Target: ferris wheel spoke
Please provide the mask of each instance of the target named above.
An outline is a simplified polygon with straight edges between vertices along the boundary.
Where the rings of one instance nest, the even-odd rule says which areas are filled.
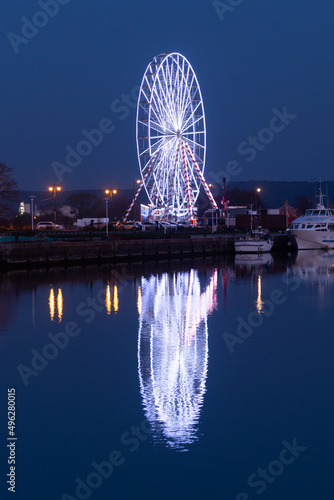
[[[143,111],[146,112],[147,112],[147,107],[145,107],[149,105],[149,95],[144,91],[146,90],[142,89],[139,95],[139,101],[141,109],[145,110]],[[146,104],[143,103],[145,102]]]
[[[157,167],[153,173],[153,177],[155,182],[154,184],[156,189],[155,188],[158,197],[163,200],[162,194],[162,190],[163,176],[161,175],[163,172],[164,167],[164,163],[162,159],[157,166]]]
[[[189,100],[189,96],[187,95],[188,83],[188,79],[190,72],[190,65],[188,64],[186,77],[183,72],[182,76],[183,88],[183,92],[181,104],[181,111],[182,119],[185,115],[185,112],[187,108],[190,104],[191,107],[191,101]],[[182,105],[183,102],[183,107]]]
[[[170,142],[174,140],[174,138],[169,139],[167,143],[166,142],[164,138],[151,145],[150,144],[150,149],[152,152],[152,154],[155,154],[160,153],[160,157],[164,155],[167,148],[167,146]],[[158,146],[156,145],[159,144]]]
[[[200,102],[199,102],[196,107],[192,110],[190,115],[186,120],[183,125],[182,132],[186,130],[191,126],[193,126],[204,118],[201,115],[200,116],[195,119],[194,120],[195,114],[202,103]],[[192,121],[190,125],[188,125],[188,123],[191,119]]]
[[[192,111],[192,104],[190,100],[189,101],[189,96],[185,96],[183,100],[183,103],[181,107],[181,118],[182,128],[184,128],[184,125],[185,123],[191,115]]]
[[[152,91],[152,102],[151,109],[154,113],[158,121],[162,123],[163,119],[164,111],[164,104],[161,99],[156,89],[155,88],[153,93]]]
[[[157,123],[152,117],[150,120],[148,124],[148,126],[150,125],[152,129],[153,127],[157,132],[164,133],[168,130],[172,135],[174,132],[168,128],[167,128],[166,124],[163,124],[160,117],[159,116],[155,109],[151,109],[154,114],[157,120]]]
[[[176,120],[177,116],[177,111],[175,101],[175,94],[177,90],[177,87],[175,83],[174,68],[174,61],[170,66],[166,64],[166,69],[164,73],[163,72],[164,76],[166,88],[166,94],[168,105],[169,111],[172,121],[172,123],[175,129],[177,128],[177,124]]]
[[[191,143],[200,149],[204,149],[204,145],[199,143],[195,141],[190,138],[187,138],[187,142],[190,143]]]
[[[161,112],[159,109],[159,105],[157,106],[156,104],[151,106],[151,110],[150,123],[157,124],[155,125],[161,129],[162,132],[164,130],[164,126],[163,121],[161,116]],[[154,100],[154,96],[153,99],[151,100]]]
[[[172,130],[166,127],[162,126],[157,123],[151,121],[150,124],[152,129],[153,129],[157,132],[161,133],[165,136],[175,136],[175,132]]]
[[[159,81],[160,85],[159,86],[160,95],[155,87],[152,95],[154,100],[157,99],[156,105],[159,110],[161,117],[160,116],[161,121],[166,121],[166,116],[168,116],[169,112],[167,105],[167,100],[166,95],[160,80]],[[170,121],[171,117],[169,117]]]
[[[180,83],[179,83],[181,91],[180,94],[180,112],[182,119],[183,120],[185,112],[186,102],[185,95],[186,97],[186,89],[187,87],[186,82],[184,77],[185,67],[185,61],[183,58],[182,63],[182,72],[180,69]],[[188,65],[188,69],[189,71],[189,67]]]
[[[168,121],[172,124],[172,120],[168,109],[166,109],[166,103],[163,102],[156,89],[154,89],[154,94],[152,94],[152,97],[154,101],[155,105],[159,110],[160,111],[160,115],[159,118],[156,112],[155,114],[163,127],[163,123],[166,123],[166,117],[168,117]]]
[[[157,123],[151,119],[149,122],[148,127],[149,130],[152,129],[156,132],[159,133],[163,134],[164,132],[164,127],[158,123]],[[150,132],[149,135],[151,136]]]
[[[169,100],[171,104],[171,108],[173,113],[174,119],[174,123],[175,129],[177,129],[179,125],[177,121],[178,113],[178,89],[179,89],[177,77],[178,73],[177,68],[174,63],[170,68],[169,71],[169,81],[170,79],[169,88]]]
[[[146,158],[144,157],[149,155],[149,150],[150,148],[148,147],[140,153],[140,157],[144,158]],[[149,161],[146,163],[149,163],[150,159]]]
[[[154,111],[156,115],[158,120],[161,120],[164,112],[164,104],[156,88],[154,87],[152,91],[151,98],[151,107]]]
[[[170,138],[174,138],[174,134],[168,134],[170,135],[164,134],[162,135],[156,136],[150,135],[150,139],[155,139]]]
[[[180,85],[180,69],[179,56],[176,57],[174,68],[175,74],[174,81],[175,79],[174,89],[173,87],[174,93],[174,106],[175,112],[180,118],[181,101],[181,97],[182,89]],[[178,128],[179,127],[180,123],[177,123]]]
[[[155,156],[155,162],[157,161],[156,159],[158,154],[163,146],[163,143],[161,139],[153,144],[149,144],[149,145],[146,149],[142,151],[140,156],[143,157],[144,157],[148,155],[152,152],[151,158]],[[160,144],[161,142],[160,147],[156,145],[160,142]],[[149,163],[151,160],[148,161],[148,162]],[[154,152],[153,150],[154,148]]]
[[[182,117],[182,123],[184,129],[184,125],[192,115],[192,105],[190,101],[189,102],[189,97],[190,96],[186,97],[187,101],[183,108]]]
[[[168,94],[169,92],[168,85],[168,81],[163,67],[162,66],[161,70],[163,82],[163,85],[161,85],[161,91],[164,98],[165,103],[164,106],[164,110],[166,114],[169,118],[171,124],[175,127],[174,118],[173,112],[171,106],[171,101]]]
[[[151,77],[150,80],[147,74],[146,74],[144,78],[149,91],[151,92],[152,90],[152,86]]]
[[[186,136],[199,135],[205,135],[205,131],[203,130],[199,130],[197,131],[193,131],[182,133],[182,136]]]
[[[150,155],[150,151],[152,148],[152,146],[154,146],[160,141],[158,141],[152,145],[150,142],[151,141],[148,141],[149,143],[145,150],[144,148],[143,151],[142,149],[141,156],[143,156]]]

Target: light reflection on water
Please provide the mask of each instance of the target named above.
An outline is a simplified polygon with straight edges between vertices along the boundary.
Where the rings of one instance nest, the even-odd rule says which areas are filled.
[[[105,304],[107,312],[108,315],[112,314],[111,313],[112,306],[110,305],[112,304],[111,299],[111,293],[110,284],[108,283],[106,287],[106,295]]]
[[[298,252],[296,259],[292,266],[294,274],[304,281],[326,287],[332,285],[334,278],[334,251],[325,252],[321,250],[307,250]]]
[[[52,323],[55,319],[55,315],[57,311],[58,323],[62,323],[64,303],[63,292],[61,288],[58,289],[56,298],[54,287],[51,287],[48,299],[49,311],[50,319]],[[105,299],[104,303],[107,314],[110,315],[113,307],[115,313],[117,313],[119,308],[118,288],[116,283],[113,287],[113,293],[111,290],[111,286],[109,282],[108,282],[105,288]],[[33,309],[32,313],[34,317],[34,309],[35,305],[33,299]]]
[[[55,301],[54,290],[52,287],[50,290],[49,298],[49,302],[50,318],[52,322],[54,320],[55,310]]]
[[[55,295],[55,291],[53,287],[49,289],[51,290],[50,291],[48,300],[50,319],[52,323],[54,321],[56,310],[57,312],[58,322],[61,323],[63,315],[63,296],[62,289],[58,287],[57,298]]]
[[[197,270],[182,272],[142,278],[138,291],[139,330],[138,335],[138,367],[141,395],[146,417],[151,424],[154,442],[165,442],[168,447],[185,451],[187,446],[197,439],[198,423],[205,393],[208,364],[208,335],[207,318],[217,306],[217,289],[218,269],[213,272],[209,282],[202,294]]]
[[[113,302],[114,312],[117,313],[119,308],[118,290],[117,284],[114,285],[114,289]]]
[[[248,474],[277,457],[284,439],[292,443],[295,436],[299,445],[307,446],[310,467],[302,453],[299,464],[306,478],[323,474],[318,457],[322,446],[325,453],[332,445],[333,385],[331,381],[334,340],[330,326],[334,299],[334,254],[305,251],[291,257],[261,256],[193,262],[141,263],[137,265],[21,271],[3,274],[0,281],[0,372],[4,394],[11,385],[17,385],[20,406],[21,482],[28,491],[25,498],[48,499],[55,469],[73,488],[69,492],[74,499],[74,481],[77,476],[84,480],[91,471],[91,462],[103,463],[111,450],[120,448],[126,459],[125,465],[93,495],[133,498],[139,495],[144,484],[146,498],[155,498],[160,485],[165,484],[158,496],[162,499],[187,497],[206,498],[208,486],[225,498],[236,498],[238,491],[247,487]],[[45,346],[53,342],[49,336],[63,332],[67,323],[75,321],[82,332],[68,343],[44,369],[29,377],[29,388],[24,386],[17,369],[20,363],[30,368],[33,349],[42,354]],[[141,442],[139,451],[133,454],[120,445],[120,436],[132,426],[137,427],[145,416],[149,421],[154,436]],[[237,336],[238,315],[245,321],[260,312],[264,322],[230,352],[222,336],[225,331]],[[289,493],[295,488],[294,498],[308,498],[299,475],[292,477],[290,484],[285,475],[267,487],[270,498],[290,498]],[[264,313],[273,290],[278,290],[286,299],[275,307],[271,315]],[[95,314],[77,315],[77,305],[85,304],[81,311],[93,310],[87,299],[96,304]],[[37,462],[40,468],[41,482],[31,484]],[[54,498],[60,498],[66,487],[59,483]],[[124,495],[124,477],[128,478],[128,494]],[[156,489],[147,494],[147,485],[152,483]],[[71,453],[65,462],[64,453]],[[314,443],[321,443],[315,451]]]

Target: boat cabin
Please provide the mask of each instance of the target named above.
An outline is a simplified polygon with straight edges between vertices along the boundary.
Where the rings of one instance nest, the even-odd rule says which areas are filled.
[[[332,209],[308,209],[307,211],[306,209],[305,217],[309,217],[310,216],[314,217],[321,216],[321,217],[325,216],[327,217],[334,216],[334,210]]]

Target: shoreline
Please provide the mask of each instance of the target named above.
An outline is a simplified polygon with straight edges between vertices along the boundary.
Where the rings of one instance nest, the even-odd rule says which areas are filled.
[[[62,266],[111,263],[169,260],[176,258],[182,259],[187,258],[226,255],[234,255],[234,235],[194,235],[177,238],[117,239],[109,241],[41,241],[0,243],[0,270],[4,271],[17,268],[30,268]],[[284,234],[273,235],[274,242],[273,251],[286,252],[293,251],[293,247],[289,245],[289,237]]]

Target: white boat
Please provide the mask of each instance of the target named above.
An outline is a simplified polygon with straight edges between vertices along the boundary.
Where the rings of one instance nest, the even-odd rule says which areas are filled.
[[[297,218],[293,222],[292,228],[287,230],[294,240],[298,250],[327,249],[334,249],[334,209],[326,208],[323,203],[324,196],[321,191],[321,186],[319,189],[319,202],[315,209],[310,209],[306,210],[305,215]]]
[[[265,233],[260,231],[256,231],[249,233],[243,238],[234,241],[235,253],[269,253],[273,246],[273,240],[269,237],[269,233]]]

